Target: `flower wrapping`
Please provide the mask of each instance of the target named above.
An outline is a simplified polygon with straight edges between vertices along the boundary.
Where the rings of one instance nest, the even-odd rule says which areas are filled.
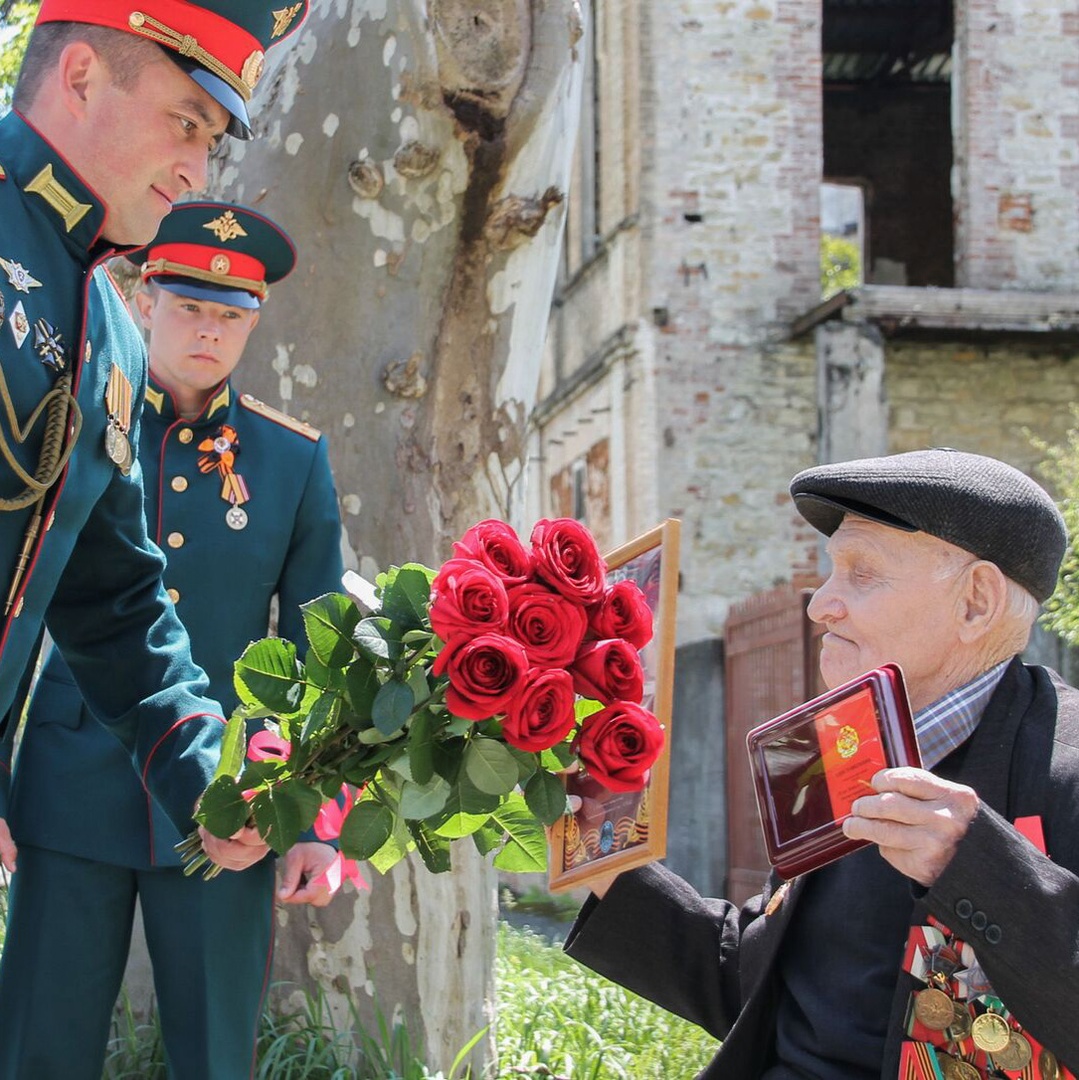
[[[222,838],[251,822],[281,855],[309,829],[339,839],[341,856],[337,877],[358,875],[353,860],[365,860],[382,873],[415,849],[433,873],[450,869],[450,844],[467,836],[502,869],[521,873],[546,869],[546,828],[567,811],[566,792],[559,773],[576,763],[602,784],[620,792],[641,789],[664,745],[664,731],[654,715],[640,705],[645,684],[638,652],[652,637],[652,613],[638,587],[627,580],[607,586],[605,564],[588,529],[572,518],[538,521],[527,548],[506,523],[480,521],[453,545],[454,555],[437,570],[409,563],[378,575],[369,613],[350,595],[329,593],[302,606],[308,648],[302,659],[294,643],[272,637],[252,644],[235,664],[235,687],[241,703],[227,725],[218,773],[202,797],[196,819]],[[201,861],[190,840],[184,848],[192,871]]]

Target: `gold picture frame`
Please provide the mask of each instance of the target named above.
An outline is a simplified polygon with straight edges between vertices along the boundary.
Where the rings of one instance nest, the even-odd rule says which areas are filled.
[[[605,555],[609,583],[629,578],[640,584],[653,614],[654,637],[640,652],[645,674],[644,706],[654,713],[666,731],[663,751],[653,767],[643,791],[613,793],[582,773],[568,773],[565,777],[568,792],[582,798],[581,810],[564,816],[551,828],[548,864],[548,888],[554,893],[586,884],[595,877],[639,866],[665,857],[666,847],[677,601],[679,570],[680,520],[672,518]]]

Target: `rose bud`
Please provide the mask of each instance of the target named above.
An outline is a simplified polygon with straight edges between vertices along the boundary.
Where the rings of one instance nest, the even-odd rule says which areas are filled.
[[[639,790],[647,783],[649,770],[661,753],[664,742],[663,728],[653,714],[639,705],[625,701],[619,701],[584,719],[575,747],[580,762],[590,776],[609,790],[619,792]]]
[[[532,531],[531,540],[536,574],[569,600],[586,605],[596,602],[601,598],[605,584],[606,567],[590,531],[578,521],[566,518],[552,520],[544,519],[537,522]]]
[[[522,643],[533,666],[563,668],[572,663],[583,640],[587,626],[587,617],[584,609],[541,583],[530,583],[508,589],[509,603],[508,633]]]
[[[503,723],[503,735],[507,743],[521,750],[532,752],[546,750],[564,740],[576,723],[575,700],[572,678],[567,671],[554,669],[543,671],[532,669],[528,674],[524,688],[508,708]]]
[[[502,581],[485,565],[466,559],[452,559],[445,562],[432,582],[429,618],[435,632],[444,642],[463,635],[472,636],[486,632],[499,632],[505,629],[508,613],[508,598]]]
[[[533,567],[532,556],[509,525],[500,520],[489,519],[472,526],[453,547],[455,557],[466,558],[481,562],[508,586],[523,583],[531,578]]]
[[[499,634],[488,633],[469,638],[459,638],[440,652],[432,668],[436,677],[446,673],[450,683],[446,696],[447,705],[453,715],[470,720],[484,720],[504,711],[523,687],[528,670],[528,659],[522,645],[513,639]]]
[[[589,610],[589,627],[593,635],[599,639],[622,638],[639,650],[651,640],[654,632],[653,615],[643,592],[635,582],[627,579],[618,582],[608,588],[599,604]]]
[[[608,704],[618,700],[641,701],[644,685],[643,667],[637,650],[626,641],[618,638],[587,644],[581,649],[570,669],[576,692],[582,696]]]

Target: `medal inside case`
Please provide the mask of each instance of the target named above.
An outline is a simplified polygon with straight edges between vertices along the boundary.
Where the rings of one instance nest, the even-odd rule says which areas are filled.
[[[922,766],[902,673],[897,665],[884,665],[756,727],[746,737],[758,806],[769,860],[785,879],[809,871],[866,845],[866,841],[848,839],[842,832],[842,822],[850,815],[852,803],[861,795],[873,793],[871,779],[880,769],[905,765]]]

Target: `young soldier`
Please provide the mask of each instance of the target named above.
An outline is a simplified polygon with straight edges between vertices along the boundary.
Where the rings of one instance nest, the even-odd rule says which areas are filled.
[[[149,0],[136,6],[117,0],[43,0],[15,90],[13,111],[0,121],[0,502],[0,862],[9,872],[16,866],[16,845],[6,822],[8,777],[17,711],[12,709],[45,622],[90,705],[135,757],[148,787],[182,829],[214,767],[222,727],[217,704],[204,696],[205,677],[191,661],[187,639],[161,584],[162,557],[146,536],[140,470],[132,467],[138,414],[146,382],[145,354],[139,336],[101,264],[116,248],[149,243],[174,200],[204,185],[209,150],[224,133],[250,136],[246,103],[261,71],[264,50],[300,25],[307,0],[278,9],[264,0]],[[247,833],[227,842],[205,836],[207,851],[224,866],[242,869],[266,851],[258,837]]]
[[[121,746],[89,713],[62,658],[54,651],[46,662],[29,711],[12,787],[11,821],[21,847],[10,926],[13,952],[0,963],[0,1073],[6,1077],[101,1077],[111,1015],[127,959],[135,895],[141,902],[170,1076],[179,1080],[236,1080],[252,1072],[257,1027],[269,971],[274,900],[274,860],[208,881],[183,875],[174,847],[181,837],[148,797]],[[316,430],[236,391],[231,380],[271,285],[291,271],[296,257],[287,236],[266,217],[235,205],[194,201],[172,211],[151,247],[128,256],[142,264],[143,288],[135,299],[149,338],[150,376],[137,459],[143,471],[150,534],[168,555],[164,581],[191,638],[193,655],[210,676],[210,691],[228,710],[236,705],[231,665],[250,641],[267,635],[273,597],[279,598],[279,633],[302,642],[301,602],[341,587],[340,522],[325,440]],[[327,904],[331,889],[317,878],[336,855],[329,845],[307,841],[285,856],[282,902]]]

